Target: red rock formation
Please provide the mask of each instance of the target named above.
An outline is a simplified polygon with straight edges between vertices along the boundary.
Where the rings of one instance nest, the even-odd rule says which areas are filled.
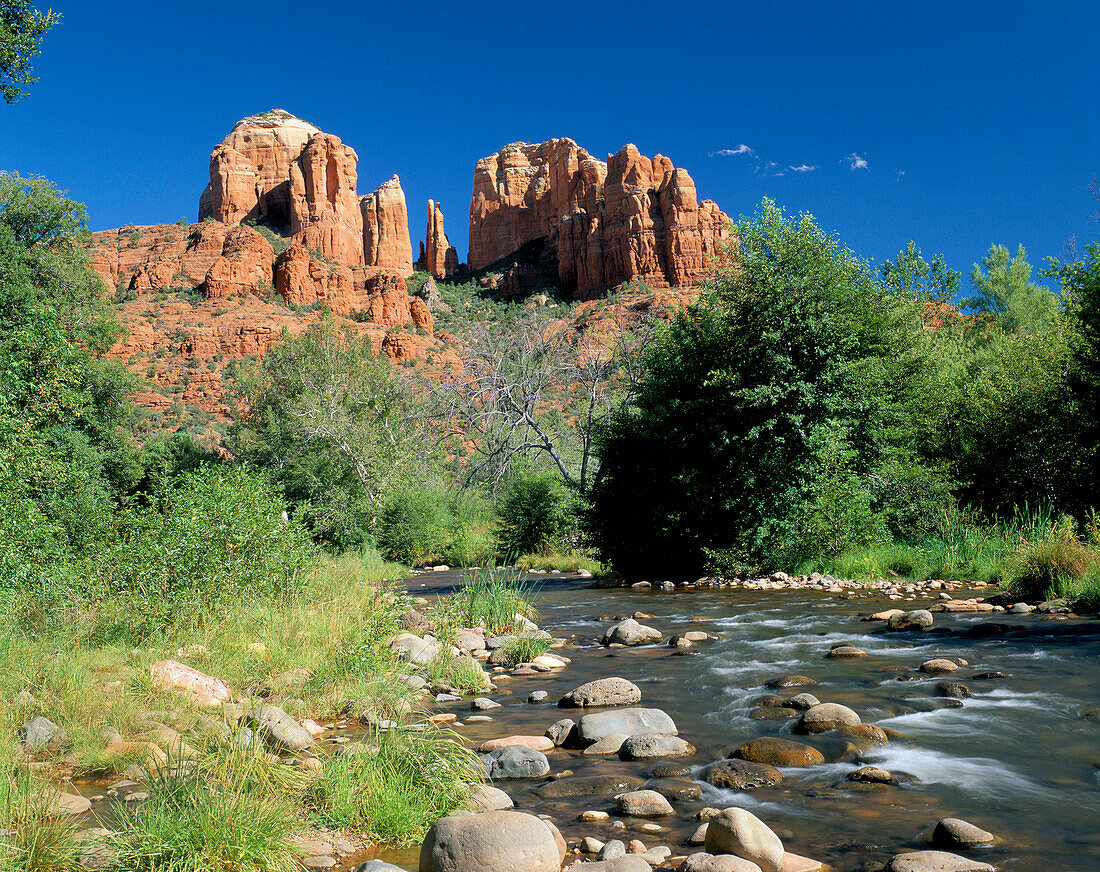
[[[363,228],[363,240],[364,262],[366,266],[402,272],[407,274],[412,272],[412,251],[406,202],[398,176],[394,176],[371,194],[361,197],[360,204]]]
[[[651,161],[630,144],[603,163],[568,139],[557,139],[535,145],[512,144],[476,164],[470,212],[470,268],[481,269],[516,252],[524,245],[545,238],[563,287],[587,295],[637,279],[657,287],[684,287],[700,282],[729,233],[725,216],[711,200],[698,203],[694,183],[686,171],[674,168],[670,160],[659,155]]]
[[[421,244],[421,255],[420,260],[421,268],[428,272],[437,279],[445,279],[452,275],[458,268],[457,250],[449,242],[444,229],[444,218],[440,205],[429,199],[427,205],[428,216],[426,234],[426,242]]]
[[[271,245],[260,233],[248,226],[238,226],[229,231],[225,238],[221,254],[210,267],[200,288],[207,299],[220,300],[255,292],[272,286],[275,255]]]
[[[356,191],[356,153],[331,134],[318,133],[312,137],[290,169],[290,211],[288,229],[290,237],[301,242],[308,248],[319,250],[324,257],[345,265],[363,264],[363,239],[362,216]]]

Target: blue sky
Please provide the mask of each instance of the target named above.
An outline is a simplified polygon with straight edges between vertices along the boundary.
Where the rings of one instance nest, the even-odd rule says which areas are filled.
[[[519,2],[193,2],[168,4],[55,0],[65,20],[47,36],[30,99],[14,106],[0,105],[0,168],[47,176],[88,205],[92,229],[195,218],[211,151],[240,117],[279,106],[339,136],[358,152],[360,194],[398,173],[409,201],[414,248],[424,233],[426,199],[441,201],[449,235],[465,260],[473,163],[509,142],[569,136],[600,157],[632,141],[647,155],[661,152],[692,174],[701,197],[711,197],[731,216],[752,213],[764,195],[793,212],[808,211],[855,252],[879,264],[914,238],[926,254],[944,253],[950,265],[965,272],[994,243],[1026,246],[1032,264],[1062,253],[1066,238],[1075,234],[1081,245],[1100,236],[1086,185],[1100,170],[1100,2],[731,2],[526,4]]]

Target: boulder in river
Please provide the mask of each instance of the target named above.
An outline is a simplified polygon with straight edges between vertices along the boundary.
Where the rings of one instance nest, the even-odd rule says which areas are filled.
[[[579,738],[583,744],[591,744],[608,735],[615,734],[624,734],[628,737],[650,733],[662,733],[673,735],[678,733],[675,723],[668,714],[661,710],[650,708],[627,708],[623,709],[585,714],[580,719],[578,725]]]
[[[641,701],[641,690],[633,683],[620,677],[609,677],[588,682],[565,694],[558,703],[559,707],[572,708],[580,708],[592,706],[608,706],[633,705]]]
[[[813,686],[819,684],[815,679],[800,675],[787,675],[768,680],[764,685],[770,688],[780,689],[809,686]]]
[[[760,866],[752,862],[731,854],[723,854],[715,855],[703,852],[698,852],[689,856],[681,866],[679,872],[759,872]]]
[[[954,662],[945,658],[933,658],[921,664],[920,671],[929,674],[942,674],[957,671],[958,665]]]
[[[489,752],[481,757],[484,770],[487,777],[493,780],[504,779],[539,778],[549,773],[550,767],[547,758],[542,752],[520,745],[511,745]]]
[[[475,812],[483,812],[504,810],[512,808],[514,804],[510,796],[501,789],[484,784],[476,784],[473,789],[469,801],[470,808]]]
[[[283,751],[295,753],[309,747],[313,742],[313,737],[300,723],[277,706],[262,706],[244,714],[240,721],[242,725],[253,730],[261,736],[268,745],[277,751]]]
[[[675,812],[666,798],[661,794],[653,790],[642,789],[619,794],[616,798],[616,804],[620,814],[633,817],[657,817],[671,815]]]
[[[650,872],[651,867],[641,855],[630,854],[615,858],[578,864],[575,868],[584,872]]]
[[[805,744],[781,738],[771,737],[762,737],[745,743],[736,749],[731,756],[744,760],[773,766],[801,767],[825,764],[825,757],[815,748]]]
[[[630,737],[622,745],[619,752],[623,760],[635,760],[660,757],[677,757],[688,756],[695,753],[695,747],[679,737],[661,733],[649,733]]]
[[[996,841],[996,837],[991,833],[963,820],[954,818],[945,818],[938,822],[932,834],[931,840],[934,847],[960,850],[965,850],[984,845],[991,845]]]
[[[860,716],[851,709],[837,703],[825,703],[812,707],[803,713],[798,725],[798,731],[805,733],[819,733],[845,726],[855,726],[861,723]]]
[[[549,726],[545,732],[546,737],[550,739],[556,747],[561,747],[575,744],[577,737],[577,726],[576,722],[569,718],[564,718]]]
[[[390,643],[391,650],[396,654],[407,659],[415,665],[425,665],[436,659],[440,652],[440,647],[437,642],[424,639],[411,633],[400,633]]]
[[[549,827],[536,816],[516,811],[493,811],[471,815],[454,815],[441,818],[431,828],[425,838],[420,853],[419,872],[468,872],[473,869],[483,872],[511,872],[522,869],[526,872],[559,872],[561,861],[558,846]]]
[[[705,841],[706,852],[713,854],[731,854],[757,864],[763,872],[780,872],[784,862],[785,853],[782,841],[765,823],[748,811],[738,808],[726,808],[709,820]]]
[[[926,609],[917,609],[896,614],[890,617],[887,622],[888,629],[902,631],[926,631],[933,626],[934,619],[932,613]]]
[[[606,645],[617,644],[628,646],[636,646],[660,643],[664,635],[657,629],[640,624],[634,618],[628,618],[607,630],[602,638],[602,644]]]
[[[751,790],[763,787],[770,787],[783,781],[785,777],[781,771],[771,765],[732,758],[711,765],[705,770],[704,777],[707,782],[716,787],[734,790]]]
[[[523,746],[537,751],[546,752],[555,748],[552,740],[545,736],[514,735],[485,741],[477,749],[478,754],[487,754],[498,749],[511,746]]]
[[[645,785],[643,779],[629,775],[594,775],[565,778],[548,782],[540,786],[537,792],[543,799],[552,798],[587,796],[612,796],[619,793],[640,789]]]
[[[939,851],[916,851],[896,855],[890,859],[886,865],[884,872],[995,872],[994,867],[984,862],[973,860],[951,853]]]

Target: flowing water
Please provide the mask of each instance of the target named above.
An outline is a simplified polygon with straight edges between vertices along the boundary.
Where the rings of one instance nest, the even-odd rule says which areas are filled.
[[[929,633],[889,633],[857,616],[897,604],[816,592],[787,591],[590,589],[583,580],[538,576],[540,625],[569,642],[562,651],[573,663],[558,672],[500,681],[491,723],[468,724],[457,729],[471,744],[514,733],[539,735],[558,718],[581,714],[556,708],[557,698],[583,682],[616,674],[640,685],[643,706],[661,708],[675,719],[680,735],[697,747],[691,778],[746,740],[759,736],[790,734],[793,723],[751,719],[754,699],[773,692],[761,686],[766,680],[795,672],[820,682],[807,689],[822,701],[847,704],[869,722],[898,731],[902,736],[855,759],[839,757],[839,744],[828,736],[792,738],[819,746],[829,763],[811,768],[786,768],[784,783],[750,792],[721,791],[699,780],[700,798],[675,802],[676,817],[656,820],[665,830],[656,836],[629,832],[642,821],[627,820],[627,836],[690,854],[682,843],[700,823],[692,817],[703,806],[741,806],[754,812],[781,834],[788,849],[846,870],[874,869],[895,853],[929,847],[924,840],[939,818],[959,816],[1000,836],[999,846],[971,853],[1002,869],[1023,872],[1100,869],[1100,621],[1093,619],[1050,620],[1034,615],[936,615],[936,627]],[[545,782],[501,781],[518,808],[551,815],[567,839],[619,837],[606,823],[582,823],[575,818],[584,809],[615,810],[607,796],[552,797]],[[611,615],[626,616],[639,610],[654,616],[643,621],[669,635],[691,629],[715,633],[720,639],[679,656],[666,646],[606,650],[597,643]],[[548,755],[553,773],[646,777],[655,761],[626,762],[559,749]],[[900,786],[852,785],[844,776],[868,762],[908,779]],[[937,656],[960,656],[971,664],[948,676],[926,676],[916,670],[922,662]],[[410,578],[410,593],[428,595],[447,592],[459,579],[458,574]],[[968,685],[974,697],[949,703],[935,696],[935,685],[946,678]],[[864,648],[868,658],[827,661],[825,655],[836,641]],[[416,849],[384,855],[407,868],[416,869]],[[466,701],[440,706],[463,719],[471,713]],[[547,690],[548,702],[528,705],[526,697],[533,690]],[[974,680],[986,672],[1006,672],[1007,678]]]

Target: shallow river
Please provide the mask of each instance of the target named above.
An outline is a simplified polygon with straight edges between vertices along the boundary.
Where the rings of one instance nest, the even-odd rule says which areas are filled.
[[[753,736],[789,735],[793,723],[750,719],[754,699],[773,692],[761,686],[768,679],[796,672],[820,682],[809,690],[823,702],[839,702],[856,710],[866,722],[894,729],[905,736],[860,757],[814,767],[784,769],[784,783],[748,792],[721,791],[700,780],[701,798],[674,803],[677,817],[657,819],[665,831],[658,835],[638,834],[647,845],[668,844],[675,853],[691,853],[681,843],[699,825],[692,815],[705,806],[739,806],[752,810],[782,836],[788,850],[819,859],[842,871],[876,867],[898,851],[927,848],[922,839],[940,817],[960,817],[993,832],[1004,841],[997,847],[970,854],[1007,871],[1100,870],[1100,620],[1050,620],[1037,616],[936,614],[936,628],[928,633],[884,633],[880,624],[860,622],[857,616],[899,604],[816,592],[705,590],[666,592],[627,589],[593,590],[580,580],[537,575],[540,625],[569,643],[560,653],[573,659],[565,670],[499,682],[492,722],[463,725],[457,731],[473,745],[504,734],[540,734],[558,718],[580,714],[556,708],[558,698],[576,685],[600,677],[621,676],[641,686],[643,706],[665,709],[699,753],[685,762],[701,768]],[[542,782],[500,781],[520,809],[551,815],[567,839],[616,837],[606,823],[581,823],[575,819],[583,809],[615,810],[608,797],[544,798]],[[642,622],[670,635],[690,629],[708,631],[721,637],[683,657],[664,645],[610,650],[597,644],[610,615],[625,616],[639,611],[655,616]],[[627,762],[558,749],[549,755],[553,774],[646,776],[654,761]],[[916,667],[935,656],[960,656],[970,663],[946,678],[968,684],[974,695],[956,708],[942,708],[933,688],[946,676],[923,676]],[[901,786],[853,786],[843,778],[866,762],[913,779]],[[410,593],[429,596],[447,591],[458,579],[457,573],[410,578]],[[871,656],[853,660],[824,660],[833,642],[856,644]],[[828,761],[837,758],[836,743],[824,737],[792,737],[819,746]],[[416,849],[382,855],[408,869],[416,869]],[[465,717],[472,713],[466,701],[439,707]],[[545,704],[525,703],[532,690],[549,691]],[[1010,677],[975,681],[972,676],[995,670]]]

